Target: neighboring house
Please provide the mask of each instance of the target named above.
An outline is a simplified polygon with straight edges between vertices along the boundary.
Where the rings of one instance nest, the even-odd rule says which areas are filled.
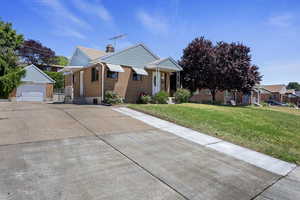
[[[271,97],[271,92],[265,89],[258,85],[256,85],[249,94],[244,94],[241,92],[217,91],[216,96],[216,102],[220,104],[230,104],[233,99],[237,104],[239,104],[245,105],[257,103],[259,104],[264,101],[269,99],[270,95]],[[212,101],[212,96],[210,90],[206,89],[202,89],[200,90],[198,89],[193,95],[191,98],[191,101],[196,102],[203,103],[207,103]]]
[[[162,90],[170,93],[172,89],[176,88],[175,84],[179,85],[177,80],[172,82],[169,80],[179,75],[175,74],[183,69],[171,57],[162,59],[152,53],[144,44],[138,44],[118,52],[114,52],[114,48],[110,45],[106,46],[106,51],[102,51],[94,49],[82,47],[78,46],[70,60],[69,66],[67,66],[62,70],[65,75],[65,93],[73,102],[78,100],[96,104],[101,102],[104,98],[105,91],[114,91],[127,102],[135,103],[138,99],[141,93],[153,95]]]
[[[13,101],[40,101],[38,102],[52,100],[53,96],[53,86],[55,82],[53,79],[52,79],[46,74],[34,65],[30,65],[24,68],[26,72],[25,76],[21,79],[21,85],[19,86],[11,93],[9,98]]]
[[[295,104],[296,105],[300,105],[300,96],[297,95],[295,90],[293,89],[287,89],[286,94],[284,97],[284,102],[289,103]]]
[[[287,90],[285,85],[284,84],[280,84],[278,85],[262,85],[262,89],[263,88],[271,92],[272,94],[270,98],[270,99],[280,102],[284,102],[284,98],[286,94]]]
[[[63,69],[65,67],[60,65],[56,65],[50,64],[52,65],[48,65],[44,64],[46,65],[38,65],[37,67],[43,71],[56,72],[57,72]]]

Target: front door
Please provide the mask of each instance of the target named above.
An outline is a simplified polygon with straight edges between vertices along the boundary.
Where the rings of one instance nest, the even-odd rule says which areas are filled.
[[[155,72],[157,71],[153,72],[152,77],[152,91],[153,95],[154,95],[160,91],[160,72]]]

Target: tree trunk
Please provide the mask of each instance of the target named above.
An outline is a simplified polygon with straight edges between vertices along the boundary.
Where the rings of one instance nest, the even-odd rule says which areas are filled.
[[[212,103],[215,104],[215,100],[217,100],[215,98],[216,94],[216,90],[214,89],[210,89],[212,97]]]

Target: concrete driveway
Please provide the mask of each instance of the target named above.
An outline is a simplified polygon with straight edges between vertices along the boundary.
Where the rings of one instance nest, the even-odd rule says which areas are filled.
[[[300,191],[296,187],[300,182],[297,178],[287,179],[226,155],[147,125],[139,121],[114,111],[110,107],[55,104],[13,103],[0,103],[0,200],[13,199],[81,199],[138,199],[151,199],[155,200],[166,199],[240,200],[261,199],[293,199]],[[289,188],[294,196],[284,195],[288,181],[296,188]],[[298,169],[293,177],[300,177]]]

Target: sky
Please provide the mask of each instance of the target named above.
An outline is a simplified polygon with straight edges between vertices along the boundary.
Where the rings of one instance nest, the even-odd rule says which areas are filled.
[[[286,84],[291,81],[300,82],[300,0],[294,0],[170,0],[2,0],[0,7],[0,18],[4,21],[12,23],[14,28],[27,39],[33,39],[54,50],[56,54],[70,57],[78,45],[104,50],[106,45],[113,42],[108,38],[121,34],[127,34],[126,37],[117,41],[116,49],[119,50],[138,43],[143,43],[160,57],[172,57],[177,61],[182,55],[182,51],[194,38],[202,36],[214,42],[220,41],[231,42],[240,42],[251,47],[252,63],[259,66],[263,79],[263,84]]]

